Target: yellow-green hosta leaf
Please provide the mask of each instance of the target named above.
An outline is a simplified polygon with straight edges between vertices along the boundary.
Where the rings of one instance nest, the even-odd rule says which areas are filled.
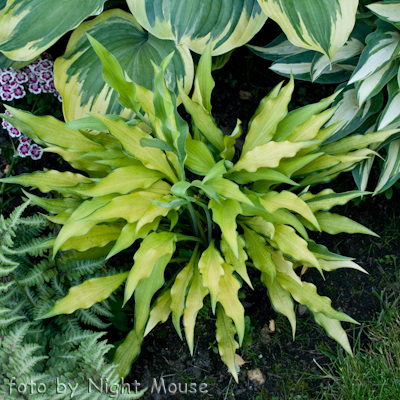
[[[275,227],[272,223],[267,221],[261,217],[255,217],[251,218],[247,218],[242,220],[246,225],[259,234],[260,234],[271,239],[273,239],[273,238],[275,231]]]
[[[34,188],[38,188],[43,193],[50,192],[55,186],[60,187],[72,187],[80,183],[92,183],[93,181],[83,175],[70,172],[61,172],[54,170],[43,172],[37,172],[30,174],[23,174],[0,179],[0,182],[11,183],[15,183],[24,186],[31,186]]]
[[[288,318],[292,328],[293,339],[294,339],[296,330],[296,316],[294,310],[294,306],[292,297],[290,293],[282,287],[282,285],[275,278],[274,282],[267,273],[263,272],[261,274],[261,280],[263,284],[267,287],[270,300],[273,307],[276,311],[284,315]]]
[[[54,199],[39,197],[32,194],[22,189],[22,191],[33,203],[49,212],[54,214],[58,214],[69,209],[76,209],[83,201],[72,198],[58,198]]]
[[[0,13],[0,24],[2,28],[0,34],[0,51],[4,53],[8,58],[15,60],[28,61],[37,57],[53,44],[68,31],[72,30],[88,17],[100,14],[103,10],[103,6],[106,0],[89,0],[84,2],[77,0],[71,0],[67,2],[59,3],[56,8],[51,0],[30,0],[26,1],[14,0],[9,0],[4,8]],[[42,20],[42,24],[37,22]]]
[[[297,212],[305,218],[310,222],[318,229],[319,229],[318,223],[312,211],[305,202],[296,195],[292,193],[287,191],[283,191],[279,193],[274,191],[270,191],[270,192],[260,198],[260,202],[265,208],[269,212],[273,214],[277,209],[284,208]]]
[[[147,168],[159,171],[163,173],[175,184],[178,180],[168,161],[164,152],[156,148],[144,147],[141,146],[140,141],[143,138],[149,138],[149,136],[139,128],[126,125],[123,121],[115,121],[101,115],[96,115],[94,116],[109,128],[111,135],[118,139],[121,143],[123,147],[128,153],[142,161]]]
[[[229,177],[232,180],[239,184],[245,184],[250,182],[254,182],[262,180],[265,180],[280,183],[280,182],[289,184],[295,186],[298,184],[292,180],[282,173],[272,169],[266,168],[261,168],[254,172],[248,172],[244,170],[235,173]]]
[[[261,146],[269,142],[273,137],[279,123],[287,114],[288,110],[287,108],[291,98],[294,88],[294,80],[292,76],[288,85],[283,88],[278,95],[274,96],[274,89],[266,99],[262,101],[259,108],[256,112],[256,116],[252,120],[249,125],[249,129],[245,141],[242,152],[242,157],[248,152],[259,146]],[[282,86],[282,83],[277,86]]]
[[[323,155],[325,153],[319,152],[321,153],[317,153],[311,154],[301,157],[295,159],[290,161],[282,162],[280,164],[276,170],[280,173],[284,174],[285,176],[290,177],[297,171],[316,159],[317,159]]]
[[[150,169],[143,166],[134,165],[117,169],[110,173],[107,177],[102,179],[95,187],[85,190],[76,190],[79,194],[92,197],[102,196],[113,193],[125,194],[137,189],[146,189],[164,177],[166,176],[158,171]]]
[[[177,43],[186,45],[194,52],[202,54],[208,42],[212,37],[213,56],[226,53],[235,48],[245,44],[259,31],[266,21],[267,17],[262,11],[256,0],[210,0],[206,0],[200,3],[189,0],[127,0],[128,5],[133,15],[144,28],[161,39],[173,40]]]
[[[219,226],[221,230],[224,237],[228,243],[234,253],[235,257],[238,257],[238,251],[237,230],[236,217],[242,212],[242,208],[238,202],[234,200],[229,199],[227,200],[221,200],[220,204],[214,200],[210,200],[209,206],[212,210],[212,215],[213,219]]]
[[[136,234],[146,225],[151,223],[156,219],[160,217],[166,217],[170,210],[169,208],[162,207],[155,204],[151,204],[151,206],[146,210],[144,214],[139,220],[137,224],[136,230]],[[174,208],[178,210],[179,207]]]
[[[224,270],[224,274],[220,277],[220,292],[218,296],[218,301],[223,307],[227,316],[231,318],[234,322],[239,339],[240,346],[242,343],[245,331],[244,309],[241,303],[238,298],[238,292],[241,286],[238,280],[234,277],[233,273],[234,269],[228,264],[224,263],[222,266]]]
[[[93,226],[97,224],[97,221],[80,221],[84,218],[92,213],[96,210],[104,206],[110,202],[116,195],[108,195],[106,196],[100,197],[89,200],[84,201],[71,215],[68,220],[59,233],[56,239],[53,249],[53,257],[65,242],[70,238],[76,236],[81,236],[87,233]]]
[[[279,167],[280,159],[294,157],[299,150],[310,146],[314,144],[314,141],[309,141],[293,143],[288,141],[283,142],[270,142],[264,145],[259,146],[248,152],[239,160],[229,172],[231,173],[245,169],[249,172],[255,172],[260,168],[266,167],[271,168]]]
[[[224,270],[222,266],[224,261],[219,252],[215,247],[213,239],[209,246],[203,253],[199,261],[199,270],[201,274],[203,286],[209,290],[211,298],[212,310],[214,314],[217,301],[218,296],[220,292],[220,277],[224,274]]]
[[[343,313],[335,310],[331,307],[331,299],[317,295],[317,287],[311,283],[305,282],[301,285],[286,275],[278,273],[277,275],[277,279],[284,289],[290,292],[294,299],[301,304],[305,305],[313,311],[324,314],[327,317],[341,321],[349,322],[358,324],[355,320]]]
[[[186,147],[187,157],[185,162],[185,166],[190,170],[195,173],[203,176],[207,175],[210,170],[214,167],[215,161],[209,149],[206,144],[198,140],[193,140],[189,134],[186,140]]]
[[[80,131],[66,128],[64,123],[50,116],[41,117],[7,106],[8,109],[17,120],[30,127],[39,139],[44,142],[47,146],[52,145],[58,146],[67,150],[84,152],[93,151],[101,151],[106,149],[103,146],[85,137]]]
[[[47,219],[51,222],[58,224],[64,225],[68,220],[72,214],[75,210],[76,209],[68,209],[66,210],[61,212],[57,215],[53,216],[46,216]]]
[[[241,236],[237,235],[238,247],[238,257],[235,256],[231,248],[223,235],[222,234],[221,245],[221,250],[225,259],[227,263],[234,267],[235,270],[248,285],[254,290],[252,284],[247,272],[246,262],[248,258],[246,251],[244,250],[245,246],[245,242]]]
[[[292,226],[306,239],[308,239],[308,235],[306,230],[301,222],[293,215],[289,212],[283,209],[276,210],[274,214],[269,213],[261,204],[259,198],[253,195],[248,196],[253,203],[253,206],[251,207],[246,204],[242,204],[242,215],[250,217],[257,216],[261,217],[267,221],[276,224],[287,224]]]
[[[336,193],[332,191],[322,191],[316,195],[312,195],[305,200],[308,206],[314,213],[318,211],[328,211],[332,208],[337,205],[342,205],[346,204],[351,200],[358,197],[370,194],[370,192],[351,191],[344,193]]]
[[[154,193],[144,191],[122,196],[118,196],[112,199],[108,204],[101,208],[94,210],[94,212],[89,214],[84,218],[84,222],[99,222],[114,218],[124,218],[127,222],[132,223],[138,221],[152,205],[150,199],[158,199],[162,197],[161,195]]]
[[[286,225],[275,225],[275,233],[273,241],[277,246],[282,253],[288,256],[297,261],[301,261],[306,262],[312,265],[320,271],[322,270],[316,258],[313,253],[308,250],[308,246],[306,241],[298,236],[293,228]]]
[[[129,274],[125,288],[124,305],[128,301],[134,292],[140,280],[147,278],[151,275],[154,267],[158,260],[165,257],[167,258],[164,267],[169,261],[175,250],[176,237],[173,233],[167,232],[158,233],[154,232],[145,238],[141,244],[139,249],[134,256],[134,264]]]
[[[337,92],[325,99],[324,99],[317,103],[308,105],[292,111],[279,123],[276,133],[273,139],[275,141],[282,141],[286,139],[293,131],[297,127],[304,123],[311,118],[314,114],[318,114],[329,106],[341,92],[339,89]]]
[[[136,20],[131,14],[118,9],[112,9],[104,12],[94,19],[83,23],[74,31],[69,41],[65,54],[55,62],[55,84],[63,99],[63,108],[65,119],[70,121],[84,117],[89,113],[118,114],[130,119],[133,115],[132,111],[123,107],[119,102],[119,94],[106,83],[103,78],[103,64],[90,43],[86,32],[99,42],[115,57],[123,71],[125,71],[127,81],[131,80],[137,84],[137,100],[146,103],[145,110],[151,108],[152,94],[154,90],[154,72],[151,61],[159,65],[166,56],[175,51],[174,58],[168,69],[171,79],[166,83],[171,90],[177,92],[176,78],[181,81],[186,91],[190,91],[194,74],[192,58],[188,49],[184,46],[178,46],[171,41],[160,40],[142,29]],[[141,64],[141,68],[136,67]]]
[[[355,269],[367,274],[368,274],[368,272],[357,264],[350,260],[340,261],[333,261],[319,260],[322,269],[326,271],[333,271],[338,269],[345,268]]]
[[[110,258],[121,251],[131,246],[138,239],[145,238],[150,231],[156,231],[160,223],[161,217],[154,219],[153,222],[143,226],[138,232],[136,232],[137,222],[131,223],[127,223],[123,228],[120,235],[117,240],[115,244],[107,256],[106,259]]]
[[[266,246],[266,240],[261,236],[256,233],[252,230],[248,228],[243,225],[245,236],[246,249],[254,264],[257,269],[265,273],[269,276],[272,281],[274,281],[276,277],[276,268],[271,255]]]
[[[155,263],[150,275],[146,278],[140,280],[135,291],[135,330],[138,335],[144,331],[149,318],[151,301],[154,295],[164,284],[164,271],[171,257],[169,253],[159,258]]]
[[[190,97],[186,95],[181,85],[178,85],[179,90],[182,101],[187,111],[191,114],[194,124],[214,147],[220,152],[223,152],[225,148],[224,137],[223,133],[218,127],[212,117],[209,111],[208,111],[201,105],[190,99]]]
[[[253,204],[246,195],[242,193],[238,185],[231,181],[227,179],[220,177],[216,177],[208,181],[207,180],[207,185],[214,189],[216,193],[226,198],[238,201],[238,202],[245,203],[252,206]]]
[[[88,232],[84,235],[80,236],[72,237],[65,242],[61,247],[60,250],[64,251],[74,249],[78,251],[82,252],[94,247],[103,247],[110,242],[117,240],[121,233],[122,226],[118,225],[110,225],[100,224],[95,226]]]
[[[341,47],[345,44],[355,25],[358,0],[320,0],[317,4],[312,0],[306,0],[299,2],[295,0],[258,0],[263,10],[268,16],[279,24],[290,41],[295,45],[310,50],[314,50],[322,53],[326,55],[331,59]]]
[[[378,235],[362,225],[346,217],[331,213],[327,212],[319,212],[315,214],[315,215],[319,223],[321,230],[330,234],[336,234],[344,232],[349,233],[360,233],[374,236],[378,238]]]
[[[68,295],[62,299],[56,302],[52,309],[38,318],[41,319],[48,318],[56,315],[65,314],[71,314],[75,311],[80,308],[86,309],[90,307],[94,304],[108,298],[111,294],[114,291],[124,282],[128,275],[128,271],[120,274],[99,278],[90,279],[79,285],[72,287],[69,291]]]
[[[186,300],[185,308],[184,313],[184,326],[186,339],[192,356],[193,356],[194,340],[194,329],[197,316],[198,312],[202,309],[203,305],[203,301],[204,297],[209,293],[208,289],[204,287],[202,283],[202,279],[198,268],[194,269],[193,279],[190,285],[189,291]]]
[[[226,314],[223,307],[219,305],[217,309],[216,336],[217,339],[219,352],[222,360],[226,364],[235,380],[238,384],[238,378],[236,369],[235,358],[236,351],[239,347],[239,346],[234,337],[235,337],[236,331],[232,323],[232,320]]]
[[[302,285],[301,279],[300,278],[295,272],[293,267],[293,263],[285,259],[281,251],[275,251],[271,248],[269,248],[270,253],[271,253],[278,273],[285,274],[289,276],[294,280],[300,284]]]
[[[342,328],[341,324],[337,319],[333,319],[328,317],[322,313],[313,312],[314,317],[316,322],[325,329],[329,336],[335,340],[352,356],[353,356],[352,350],[350,345],[346,331]]]
[[[167,290],[158,298],[155,305],[150,313],[150,317],[147,323],[144,335],[146,337],[159,322],[165,323],[167,320],[171,312],[171,291]]]
[[[182,316],[184,312],[186,295],[189,284],[192,279],[194,272],[194,268],[198,269],[197,268],[197,251],[195,251],[192,256],[189,262],[176,277],[173,285],[171,289],[171,307],[173,324],[177,332],[182,340],[182,335],[181,331],[180,322]]]
[[[318,260],[335,261],[350,261],[355,259],[351,258],[340,255],[333,253],[330,252],[325,246],[317,244],[312,240],[308,240],[308,247],[310,251],[312,251]]]
[[[113,362],[116,367],[115,372],[121,378],[125,378],[130,372],[132,363],[136,360],[140,353],[141,347],[143,340],[143,333],[137,334],[134,328],[129,333],[122,344],[117,348]],[[137,393],[139,399],[147,389],[143,389],[143,390]]]
[[[381,131],[372,133],[368,133],[363,135],[354,135],[329,144],[322,147],[320,150],[330,155],[334,155],[347,154],[350,150],[363,149],[373,143],[382,142],[391,136],[399,132],[398,128],[393,130]]]

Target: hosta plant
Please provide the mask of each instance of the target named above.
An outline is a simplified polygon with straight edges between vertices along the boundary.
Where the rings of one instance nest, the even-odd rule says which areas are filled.
[[[343,120],[342,124],[328,142],[338,140],[348,135],[392,129],[400,127],[400,114],[398,105],[400,98],[399,78],[400,40],[400,1],[377,1],[365,0],[359,5],[357,22],[347,41],[331,59],[312,48],[308,49],[291,40],[291,36],[283,34],[266,47],[249,46],[251,50],[263,58],[274,61],[270,69],[281,75],[288,76],[292,73],[296,79],[324,83],[342,83],[337,89],[344,89],[336,100],[337,110],[327,125]],[[374,192],[378,194],[390,189],[399,178],[400,142],[399,136],[395,135],[390,140],[375,144],[371,148],[376,151],[380,151],[385,158],[380,177]],[[360,190],[366,190],[374,157],[359,164],[353,172],[355,180]],[[385,95],[387,91],[387,101]]]
[[[320,273],[346,267],[363,270],[349,258],[331,253],[308,237],[307,229],[335,234],[342,232],[372,234],[370,230],[345,217],[328,212],[333,207],[367,193],[359,192],[336,193],[331,190],[311,191],[310,185],[330,181],[342,172],[350,170],[373,153],[366,146],[389,137],[397,131],[388,131],[346,138],[326,146],[320,145],[335,132],[336,126],[321,129],[335,110],[327,108],[337,95],[288,113],[288,107],[294,87],[293,79],[284,87],[280,84],[263,99],[250,122],[241,152],[236,146],[243,133],[240,120],[231,135],[225,137],[212,118],[210,99],[214,83],[211,74],[211,45],[207,47],[198,66],[192,98],[188,97],[179,84],[182,101],[192,120],[190,126],[177,112],[175,94],[166,87],[165,72],[172,54],[159,66],[155,66],[155,93],[126,80],[117,60],[97,40],[88,37],[103,64],[105,81],[119,93],[119,102],[139,116],[129,121],[118,116],[94,114],[84,119],[65,124],[50,117],[39,117],[9,107],[15,126],[50,152],[56,152],[82,173],[49,171],[10,177],[2,180],[36,188],[54,196],[40,197],[26,192],[31,201],[47,210],[49,220],[62,226],[56,238],[49,241],[54,253],[71,249],[83,252],[93,249],[109,258],[133,245],[136,250],[130,272],[89,280],[71,289],[68,295],[39,317],[46,318],[87,308],[105,299],[125,281],[124,303],[135,304],[135,324],[125,341],[117,350],[115,359],[121,376],[127,376],[132,361],[137,357],[143,339],[157,323],[166,321],[171,313],[174,326],[182,338],[181,321],[189,348],[193,352],[196,319],[206,296],[210,296],[211,308],[216,315],[216,336],[221,357],[236,379],[235,352],[242,343],[245,330],[244,309],[238,297],[242,284],[253,288],[247,268],[258,272],[275,309],[288,317],[295,335],[296,323],[293,300],[308,307],[319,324],[351,354],[351,347],[339,321],[356,322],[350,317],[332,308],[330,299],[318,295],[316,286],[301,279],[298,267],[314,268]]]

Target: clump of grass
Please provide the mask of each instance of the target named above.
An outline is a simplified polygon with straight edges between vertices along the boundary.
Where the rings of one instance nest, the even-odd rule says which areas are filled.
[[[326,378],[330,378],[330,383],[325,387],[325,391],[321,395],[320,399],[329,400],[364,400],[368,399],[391,400],[400,398],[400,314],[398,306],[400,298],[399,296],[396,301],[389,303],[388,299],[384,302],[382,310],[377,320],[367,328],[366,333],[370,341],[366,347],[362,348],[357,339],[354,351],[354,359],[340,351],[333,361],[330,371],[324,370]]]

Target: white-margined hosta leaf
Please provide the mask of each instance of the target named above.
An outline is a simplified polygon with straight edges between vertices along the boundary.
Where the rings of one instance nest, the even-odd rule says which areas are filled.
[[[86,117],[86,113],[119,114],[129,117],[133,115],[132,111],[124,109],[118,101],[118,94],[103,81],[103,64],[93,49],[86,35],[88,33],[114,55],[122,68],[130,79],[137,84],[150,90],[154,90],[154,69],[151,63],[159,64],[167,55],[176,52],[167,69],[169,78],[167,82],[169,89],[177,92],[176,79],[180,80],[186,91],[190,90],[193,78],[193,63],[189,50],[184,46],[176,46],[174,42],[166,40],[161,40],[144,31],[131,14],[116,9],[104,12],[93,20],[82,24],[72,35],[65,54],[56,60],[55,67],[55,83],[57,88],[62,95],[64,115],[67,121]]]
[[[0,12],[0,50],[7,57],[13,60],[28,61],[37,57],[58,40],[62,36],[67,32],[77,27],[82,21],[91,16],[101,14],[105,0],[72,0],[60,2],[55,6],[53,0],[8,0],[7,4],[4,9]]]
[[[400,139],[398,139],[393,141],[386,147],[387,155],[381,171],[381,174],[377,186],[375,190],[375,194],[382,193],[387,189],[391,187],[400,177]]]
[[[259,0],[260,5],[266,14],[278,23],[288,38],[294,45],[323,53],[331,59],[347,40],[353,30],[355,23],[356,13],[358,5],[358,0],[321,0],[317,2],[310,0],[304,0],[300,2],[295,0]]]
[[[388,94],[389,94],[387,103],[384,109],[379,116],[377,123],[377,130],[387,129],[389,127],[397,127],[400,123],[400,93],[399,84],[396,79],[392,79],[392,80],[388,85]]]
[[[400,63],[398,59],[396,59],[387,64],[387,65],[365,79],[354,84],[355,90],[356,88],[358,103],[361,108],[365,101],[378,94],[379,94],[392,78],[396,76],[398,72]]]
[[[276,61],[282,58],[287,57],[306,52],[308,50],[301,47],[296,46],[289,41],[284,33],[282,33],[272,42],[268,45],[264,47],[249,45],[246,46],[254,53],[262,58],[272,61]]]
[[[374,2],[374,3],[366,6],[381,19],[394,25],[398,28],[400,28],[400,2],[397,0],[387,0],[383,1]]]
[[[377,24],[378,28],[366,38],[366,46],[361,55],[358,65],[351,78],[349,84],[363,80],[367,78],[385,66],[393,60],[398,57],[400,48],[400,33],[390,24],[378,20]]]
[[[275,62],[273,64],[270,69],[282,76],[289,77],[291,73],[296,80],[312,81],[312,72],[313,62],[320,53],[310,50],[295,55],[282,58]],[[324,68],[323,70],[314,81],[318,83],[340,83],[349,79],[352,72],[341,67],[340,64],[332,64],[332,66],[328,68]]]
[[[0,51],[0,69],[12,68],[16,69],[20,69],[34,61],[35,60],[21,61],[15,61],[8,58],[2,53]],[[0,11],[0,21],[1,19],[1,9]]]
[[[341,121],[343,121],[342,125],[338,127],[335,133],[331,137],[327,139],[325,143],[329,143],[334,142],[352,133],[365,123],[368,119],[368,118],[377,113],[381,110],[383,103],[383,94],[379,93],[374,97],[365,101],[361,108],[358,103],[356,90],[353,86],[347,86],[339,95],[333,105],[338,107],[331,119],[327,123],[326,128]]]
[[[193,51],[202,54],[210,38],[213,37],[213,55],[224,54],[235,48],[246,44],[261,28],[267,19],[256,0],[204,0],[199,2],[190,0],[126,0],[132,13],[139,23],[153,35],[161,39],[173,40],[178,44],[185,44]]]

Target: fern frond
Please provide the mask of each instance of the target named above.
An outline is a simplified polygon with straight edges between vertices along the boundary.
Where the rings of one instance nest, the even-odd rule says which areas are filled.
[[[64,265],[60,262],[57,263],[57,266],[60,272],[60,277],[61,281],[65,281],[65,278],[71,281],[78,280],[80,277],[92,274],[96,271],[104,267],[105,262],[105,258],[101,258],[99,259],[69,259]]]
[[[21,246],[16,249],[10,249],[3,245],[3,250],[5,254],[21,255],[28,254],[35,257],[43,256],[46,251],[51,248],[49,240],[51,240],[54,235],[50,234],[45,238],[35,238],[31,241]]]
[[[112,324],[107,324],[102,322],[99,317],[96,316],[91,310],[92,309],[79,309],[75,311],[75,314],[79,320],[88,325],[94,326],[100,329],[104,329],[111,325]]]
[[[48,282],[54,277],[58,274],[58,272],[55,266],[52,261],[47,259],[48,260],[42,260],[39,264],[35,265],[31,271],[24,278],[19,280],[19,283],[23,286],[31,286],[43,284],[44,282]]]
[[[107,317],[111,317],[114,315],[110,310],[106,308],[100,303],[96,303],[89,309],[93,312],[98,315]]]

